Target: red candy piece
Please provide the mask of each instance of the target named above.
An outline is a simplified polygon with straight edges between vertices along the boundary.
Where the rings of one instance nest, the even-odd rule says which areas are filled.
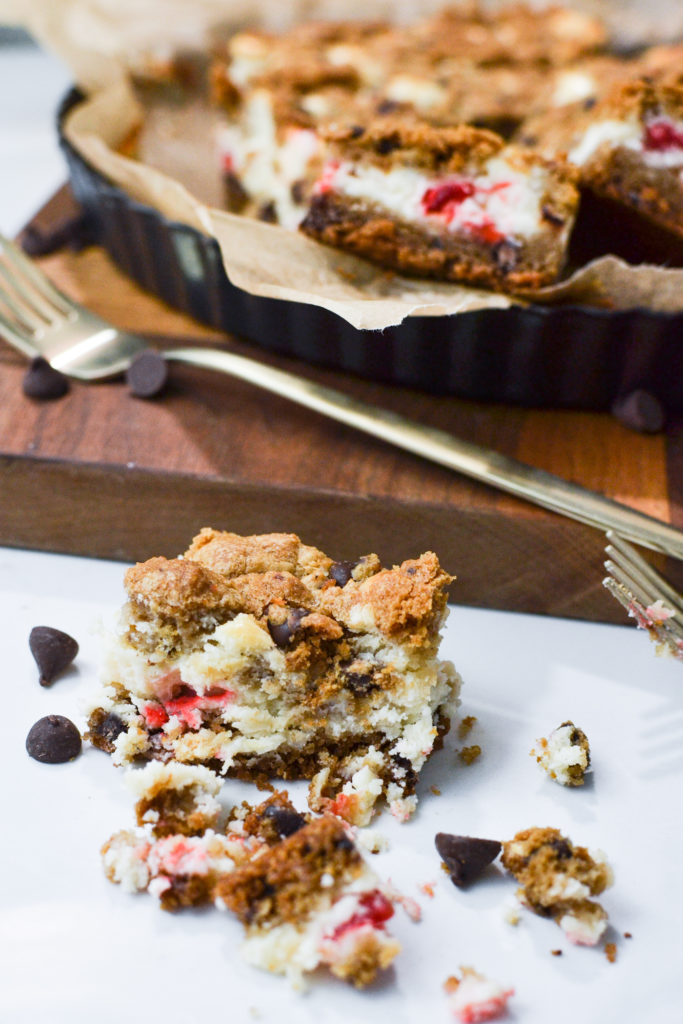
[[[440,213],[444,212],[452,217],[454,207],[475,194],[475,187],[473,182],[450,182],[427,189],[422,198],[422,203],[425,213]]]
[[[673,149],[683,149],[683,133],[675,128],[674,125],[667,121],[653,121],[647,127],[645,133],[644,145],[647,150],[663,152]]]
[[[349,919],[339,924],[332,934],[331,939],[337,940],[346,933],[368,924],[375,928],[383,928],[384,922],[393,916],[394,909],[390,901],[378,890],[373,890],[361,895],[359,899],[360,910],[352,915]]]

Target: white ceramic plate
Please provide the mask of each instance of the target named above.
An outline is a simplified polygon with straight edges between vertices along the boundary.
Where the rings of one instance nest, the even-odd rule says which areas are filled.
[[[383,981],[361,994],[324,975],[315,977],[307,994],[294,993],[285,981],[244,965],[239,956],[241,926],[217,911],[164,914],[150,896],[130,896],[104,879],[97,851],[109,834],[132,823],[132,805],[120,775],[104,754],[89,748],[74,763],[52,766],[35,763],[25,752],[25,737],[34,720],[53,712],[80,720],[79,703],[97,680],[100,640],[92,625],[114,613],[122,598],[121,565],[0,549],[0,623],[4,727],[2,748],[3,812],[2,923],[0,933],[0,1020],[5,1024],[71,1024],[158,1021],[167,1024],[249,1024],[257,1020],[291,1024],[447,1022],[450,1018],[441,984],[463,964],[515,988],[507,1019],[530,1024],[651,1021],[680,1024],[683,1017],[683,973],[676,966],[683,901],[680,782],[683,769],[683,665],[655,657],[646,635],[620,628],[453,608],[443,646],[465,677],[462,712],[478,717],[468,742],[481,744],[483,756],[468,768],[457,759],[458,739],[452,735],[422,775],[418,815],[404,826],[382,813],[375,827],[390,840],[390,851],[369,858],[377,871],[422,905],[422,921],[416,925],[399,909],[391,925],[404,950]],[[516,885],[495,867],[467,892],[456,889],[440,868],[433,840],[437,830],[504,840],[529,825],[557,826],[576,843],[605,850],[616,874],[615,886],[602,897],[612,923],[607,938],[617,944],[617,962],[609,964],[603,950],[571,946],[554,923],[523,912],[516,928],[504,920]],[[535,739],[570,717],[590,736],[595,772],[583,790],[565,790],[544,777],[529,754]],[[54,625],[76,636],[82,647],[76,666],[50,689],[42,689],[26,643],[31,626]],[[260,799],[257,791],[244,784],[226,783],[227,799]],[[297,802],[303,802],[304,786],[289,786]],[[434,882],[433,900],[419,888]]]

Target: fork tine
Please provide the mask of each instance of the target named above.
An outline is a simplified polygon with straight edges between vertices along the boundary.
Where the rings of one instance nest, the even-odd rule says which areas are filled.
[[[73,316],[73,305],[69,299],[50,282],[42,272],[37,270],[16,245],[0,233],[0,253],[4,254],[8,262],[13,265],[15,271],[20,272],[26,277],[33,287],[44,299],[53,304],[62,315],[69,317]]]
[[[8,320],[6,316],[0,310],[0,334],[31,359],[40,354],[37,348],[31,342],[30,337],[25,333],[19,333],[15,324]]]
[[[671,615],[671,609],[664,605],[668,613],[667,617],[658,618],[653,607],[662,599],[660,594],[640,590],[638,583],[625,572],[621,567],[608,560],[604,566],[610,574],[602,583],[636,619],[639,625],[649,630],[654,631],[660,640],[667,641],[671,638],[675,642],[683,643],[683,628],[674,617],[676,610]]]
[[[6,292],[0,294],[6,305],[11,306],[10,300],[13,296],[15,304],[18,298],[22,302],[22,306],[36,318],[36,325],[38,329],[45,324],[55,324],[63,319],[63,315],[40,294],[35,287],[30,285],[25,277],[22,277],[13,271],[9,261],[0,257],[0,275],[9,286],[11,290],[11,295]]]
[[[635,620],[639,627],[646,630],[659,651],[667,650],[679,660],[683,660],[683,626],[679,620],[683,610],[683,597],[647,562],[620,535],[608,530],[606,553],[611,557],[604,563],[609,575],[602,583]]]
[[[0,259],[0,302],[7,312],[12,314],[17,330],[21,330],[33,336],[37,336],[41,328],[45,326],[46,321],[38,315],[28,302],[24,302],[22,298],[14,288],[7,283],[11,281],[11,277],[7,274],[4,263]]]
[[[610,544],[606,550],[608,555],[612,556],[631,576],[637,584],[641,585],[644,589],[648,589],[655,595],[663,598],[677,611],[683,616],[683,597],[627,542],[612,531],[608,531],[606,536]]]

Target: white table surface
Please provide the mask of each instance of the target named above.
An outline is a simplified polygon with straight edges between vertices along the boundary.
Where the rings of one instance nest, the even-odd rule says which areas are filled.
[[[163,1020],[167,1024],[264,1020],[283,1022],[448,1021],[441,983],[462,964],[471,964],[517,989],[508,1019],[532,1024],[651,1020],[666,1024],[683,1020],[683,984],[678,952],[683,905],[680,785],[683,771],[683,666],[655,656],[646,636],[628,628],[455,608],[447,627],[443,648],[464,676],[463,713],[478,716],[473,738],[484,750],[479,762],[464,769],[455,756],[456,737],[430,763],[420,787],[421,807],[413,823],[401,827],[383,815],[376,826],[391,839],[391,850],[372,863],[423,904],[423,923],[395,922],[405,957],[386,982],[365,995],[319,980],[305,998],[290,992],[285,983],[243,966],[238,958],[239,928],[219,914],[163,915],[149,898],[132,898],[103,880],[96,851],[111,832],[130,823],[131,809],[118,773],[98,751],[88,750],[72,765],[44,766],[30,760],[24,750],[25,735],[34,720],[48,713],[67,714],[79,722],[82,702],[97,678],[100,640],[92,625],[100,616],[109,617],[121,601],[122,565],[0,548],[0,619],[6,722],[0,756],[4,793],[0,944],[0,1021],[6,1024]],[[605,849],[616,870],[616,884],[604,898],[618,947],[617,964],[608,964],[602,951],[570,947],[555,924],[525,914],[516,930],[503,922],[503,910],[515,887],[498,872],[463,895],[438,869],[432,836],[440,830],[504,839],[533,824],[557,826],[578,843]],[[54,111],[70,80],[63,66],[34,50],[0,50],[0,229],[12,235],[63,180],[64,170],[54,136]],[[584,790],[566,791],[544,778],[528,754],[534,740],[570,717],[589,734],[596,772]],[[31,626],[51,624],[74,634],[82,645],[77,667],[51,689],[40,689],[26,642]],[[419,882],[436,880],[435,900],[419,894]],[[236,796],[254,795],[249,788],[230,783]],[[550,948],[563,948],[563,957],[551,957]],[[431,784],[440,786],[442,797],[430,794]]]

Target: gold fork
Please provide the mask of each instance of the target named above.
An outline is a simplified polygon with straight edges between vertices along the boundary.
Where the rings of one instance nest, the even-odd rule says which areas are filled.
[[[608,529],[650,549],[683,559],[683,534],[672,526],[558,477],[439,430],[410,421],[394,413],[297,376],[227,351],[195,347],[162,352],[164,359],[216,370],[243,380],[394,445],[477,480],[604,531]],[[117,329],[60,292],[16,246],[0,234],[0,334],[29,358],[41,356],[65,375],[89,382],[123,373],[137,354],[149,347],[145,339]]]
[[[647,562],[635,551],[633,547],[612,531],[608,531],[607,538],[609,542],[605,550],[608,557],[604,565],[609,574],[603,581],[604,585],[636,621],[638,627],[646,630],[660,652],[668,652],[678,659],[683,661],[683,597]]]

